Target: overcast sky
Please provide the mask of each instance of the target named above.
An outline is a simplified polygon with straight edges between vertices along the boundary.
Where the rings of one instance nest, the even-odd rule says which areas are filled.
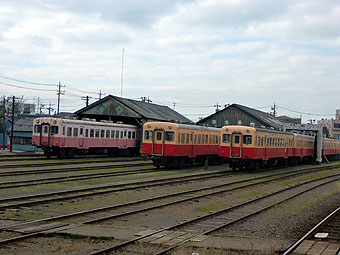
[[[124,48],[123,80],[122,97],[134,99],[149,96],[153,103],[167,105],[181,113],[194,121],[213,113],[218,102],[223,108],[225,104],[237,103],[269,112],[271,104],[277,103],[277,114],[295,117],[303,116],[304,121],[311,119],[332,118],[340,107],[340,1],[336,0],[181,0],[69,0],[65,1],[47,0],[0,0],[0,95],[23,97],[26,102],[34,102],[39,97],[44,104],[52,103],[56,109],[56,86],[60,80],[65,86],[60,111],[74,111],[86,106],[81,96],[91,96],[90,104],[95,101],[100,90],[107,95],[121,96],[122,52]],[[47,84],[45,86],[21,82],[22,81]]]

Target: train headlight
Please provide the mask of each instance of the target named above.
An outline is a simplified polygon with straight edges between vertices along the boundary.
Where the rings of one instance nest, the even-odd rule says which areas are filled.
[[[169,129],[172,129],[172,126],[168,126]]]
[[[53,120],[53,123],[56,124],[58,122],[55,120]]]
[[[251,131],[248,129],[245,131],[248,133]]]
[[[228,132],[229,130],[229,128],[226,128],[225,131]]]
[[[151,128],[151,125],[146,126],[149,128]]]
[[[36,120],[36,123],[39,123],[39,120]]]

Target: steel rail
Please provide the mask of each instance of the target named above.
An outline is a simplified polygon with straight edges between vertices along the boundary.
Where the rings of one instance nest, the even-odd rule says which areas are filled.
[[[339,207],[322,220],[309,231],[297,241],[290,246],[283,254],[283,255],[287,255],[292,253],[303,241],[307,239],[314,233],[330,220],[334,217],[340,213],[340,207]]]
[[[78,167],[67,168],[51,169],[31,170],[14,171],[4,172],[0,172],[0,176],[12,176],[25,175],[38,174],[53,173],[68,172],[77,171],[98,170],[114,168],[128,167],[139,166],[149,166],[153,164],[149,163],[136,163],[134,164],[130,164],[116,165],[118,164],[113,165],[93,166],[88,166],[77,168]]]

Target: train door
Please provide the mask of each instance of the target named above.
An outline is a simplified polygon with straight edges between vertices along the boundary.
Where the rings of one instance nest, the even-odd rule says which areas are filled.
[[[79,133],[79,148],[83,148],[84,142],[84,126],[80,126]]]
[[[267,135],[265,135],[264,140],[264,152],[263,159],[265,159],[266,161],[267,157],[267,144],[268,146],[267,139]]]
[[[194,137],[194,133],[195,132],[191,131],[190,136],[190,151],[189,155],[192,156],[193,156],[194,152],[194,142],[193,141]]]
[[[162,156],[164,153],[164,130],[162,129],[155,129],[153,133],[153,140],[152,153],[153,155],[157,155]]]
[[[122,146],[123,148],[127,148],[127,129],[124,129],[123,131],[122,142]]]
[[[40,137],[40,144],[41,146],[45,146],[49,147],[50,143],[50,124],[48,123],[43,123],[41,124]]]
[[[233,133],[232,135],[231,144],[231,148],[230,152],[231,154],[231,158],[241,158],[242,154],[242,133]]]

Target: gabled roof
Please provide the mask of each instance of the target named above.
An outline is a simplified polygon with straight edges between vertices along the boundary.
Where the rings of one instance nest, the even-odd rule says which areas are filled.
[[[175,111],[167,106],[164,106],[135,100],[108,95],[104,98],[90,105],[75,112],[76,115],[78,115],[93,107],[95,107],[105,101],[110,100],[116,100],[122,104],[129,108],[144,118],[148,119],[164,121],[176,121],[184,123],[192,123],[192,121],[184,116]]]
[[[237,104],[232,104],[222,110],[215,113],[197,122],[197,124],[203,122],[207,119],[231,108],[234,107],[248,115],[262,123],[266,125],[274,128],[279,130],[284,128],[284,123],[272,115],[261,111]]]

